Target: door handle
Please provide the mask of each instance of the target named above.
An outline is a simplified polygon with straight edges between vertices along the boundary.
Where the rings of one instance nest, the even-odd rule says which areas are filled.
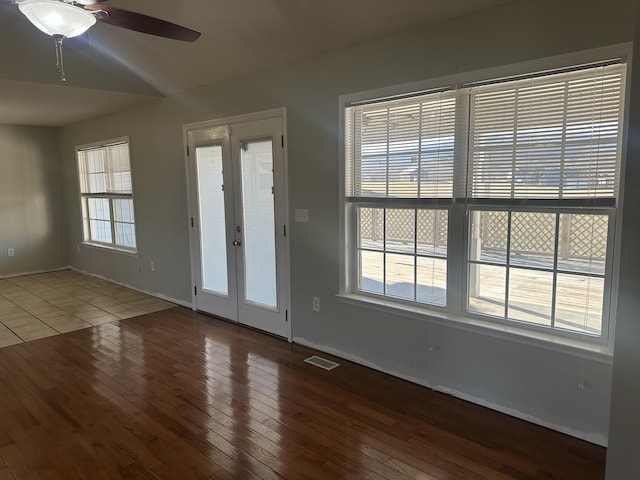
[[[233,240],[233,245],[236,246],[241,246],[241,241],[237,240],[235,240],[234,242]]]

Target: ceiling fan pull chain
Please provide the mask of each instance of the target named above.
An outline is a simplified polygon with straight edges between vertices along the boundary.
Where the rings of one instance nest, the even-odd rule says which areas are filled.
[[[56,54],[57,70],[60,75],[60,79],[62,82],[66,82],[66,78],[64,70],[62,41],[63,43],[64,36],[60,35],[54,35],[55,46],[56,50]]]

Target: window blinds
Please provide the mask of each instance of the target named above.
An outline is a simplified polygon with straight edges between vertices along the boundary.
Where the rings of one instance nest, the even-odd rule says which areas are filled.
[[[537,199],[616,198],[620,157],[620,130],[623,109],[624,65],[616,64],[470,88],[469,196],[476,198]]]
[[[81,193],[94,194],[116,193],[121,194],[132,194],[132,189],[128,143],[124,142],[78,151],[81,183]]]
[[[345,111],[346,133],[345,143],[346,153],[346,193],[348,197],[418,198],[452,198],[456,100],[454,91],[447,91],[360,105],[348,106]]]

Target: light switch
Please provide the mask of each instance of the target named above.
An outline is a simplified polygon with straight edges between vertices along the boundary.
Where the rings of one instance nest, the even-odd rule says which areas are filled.
[[[295,209],[295,213],[294,218],[295,218],[295,222],[300,223],[308,223],[309,219],[308,209]]]

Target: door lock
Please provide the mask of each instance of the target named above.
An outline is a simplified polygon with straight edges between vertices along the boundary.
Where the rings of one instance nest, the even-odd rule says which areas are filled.
[[[241,246],[241,241],[237,240],[235,240],[234,242],[233,240],[233,245],[236,246]]]

